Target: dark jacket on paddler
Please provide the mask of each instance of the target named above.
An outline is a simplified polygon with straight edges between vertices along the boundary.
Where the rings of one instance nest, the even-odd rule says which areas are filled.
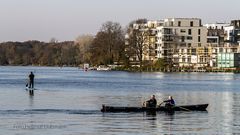
[[[34,88],[34,74],[31,72],[29,76],[29,83],[28,87],[30,88]]]
[[[167,104],[175,106],[173,105],[175,105],[175,101],[172,99],[167,100],[163,101]]]
[[[157,100],[155,99],[151,99],[147,101],[147,103],[146,107],[156,107],[157,105]]]

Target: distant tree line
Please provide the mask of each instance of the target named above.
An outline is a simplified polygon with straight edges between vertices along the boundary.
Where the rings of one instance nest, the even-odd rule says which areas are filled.
[[[76,57],[78,53],[77,46],[73,44],[75,43],[72,41],[68,41],[56,43],[55,42],[51,42],[47,43],[38,41],[28,41],[24,42],[5,42],[0,44],[0,64],[3,65],[38,65],[45,66],[76,65],[78,62],[76,58]]]
[[[147,19],[139,19],[131,22],[124,30],[119,23],[110,21],[103,24],[99,30],[96,35],[81,35],[74,40],[76,41],[69,41],[59,42],[53,38],[48,42],[35,41],[15,42],[6,42],[0,43],[0,65],[25,65],[48,66],[78,66],[84,63],[88,63],[93,66],[115,64],[119,64],[124,65],[124,68],[127,69],[131,68],[129,60],[132,57],[137,57],[140,69],[148,67],[160,68],[166,65],[161,59],[154,63],[142,61],[143,53],[143,49],[146,48],[145,42],[149,39],[146,39],[150,31],[141,31],[133,28],[133,24],[136,23],[140,24],[145,22]],[[125,35],[128,35],[128,40],[125,39]],[[126,47],[125,42],[129,42]]]
[[[77,37],[75,41],[70,41],[58,42],[54,39],[51,39],[50,42],[31,41],[21,42],[6,42],[0,43],[0,65],[29,65],[52,66],[77,66],[84,63],[89,63],[93,65],[105,65],[112,64],[115,62],[119,62],[123,59],[124,55],[124,32],[122,28],[119,23],[109,22],[105,22],[102,26],[98,33],[94,36],[90,35],[82,35]]]

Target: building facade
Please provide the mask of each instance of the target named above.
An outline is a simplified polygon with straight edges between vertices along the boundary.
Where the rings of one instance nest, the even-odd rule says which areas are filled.
[[[201,58],[197,56],[197,48],[200,47],[206,47],[207,39],[207,28],[202,26],[201,19],[195,18],[169,18],[164,20],[164,25],[159,27],[157,27],[158,32],[157,36],[158,42],[157,41],[158,48],[157,52],[158,52],[157,58],[161,58],[165,59],[167,63],[171,63],[171,65],[177,67],[188,66],[192,66],[202,60]]]
[[[206,24],[203,26],[207,27],[207,41],[208,45],[213,47],[222,46],[223,48],[224,44],[224,38],[225,34],[224,31],[225,27],[229,26],[231,24],[225,23],[213,23],[211,24]]]
[[[219,53],[218,56],[218,68],[239,68],[240,66],[240,53]]]
[[[232,20],[230,25],[226,27],[225,28],[225,41],[229,43],[236,44],[240,44],[240,20]]]
[[[207,44],[210,49],[211,47],[211,51],[210,54],[208,67],[217,67],[217,54],[218,54],[220,50],[219,48],[224,48],[225,44],[225,40],[224,39],[225,35],[224,31],[225,27],[227,27],[231,24],[225,23],[212,23],[210,24],[206,24],[203,26],[207,27]]]
[[[233,53],[234,56],[240,52],[240,20],[234,20],[229,23],[215,23],[202,25],[201,19],[197,18],[169,18],[164,20],[152,21],[147,20],[141,23],[135,22],[133,25],[133,29],[144,31],[148,31],[148,33],[145,37],[144,45],[143,54],[142,60],[151,61],[155,61],[159,59],[163,59],[170,67],[181,68],[187,67],[193,69],[203,68],[210,67],[224,67],[221,61],[225,61],[222,59],[223,53]],[[131,58],[132,61],[137,60],[137,58]],[[233,66],[237,66],[236,62]],[[220,57],[221,54],[221,60]]]

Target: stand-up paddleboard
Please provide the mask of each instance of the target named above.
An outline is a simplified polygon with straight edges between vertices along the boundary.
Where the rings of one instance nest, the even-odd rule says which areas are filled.
[[[35,88],[30,88],[26,87],[25,90],[27,91],[34,90],[38,90]]]
[[[33,90],[38,90],[35,88],[29,88],[27,83],[25,89],[26,91]]]
[[[33,96],[34,94],[34,90],[37,90],[34,88],[29,88],[27,84],[25,90],[28,91],[29,91],[29,95]]]

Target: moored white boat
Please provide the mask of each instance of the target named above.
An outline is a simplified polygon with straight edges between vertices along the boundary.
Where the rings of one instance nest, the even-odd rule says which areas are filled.
[[[99,71],[108,71],[112,69],[110,67],[106,67],[100,66],[96,69]]]

